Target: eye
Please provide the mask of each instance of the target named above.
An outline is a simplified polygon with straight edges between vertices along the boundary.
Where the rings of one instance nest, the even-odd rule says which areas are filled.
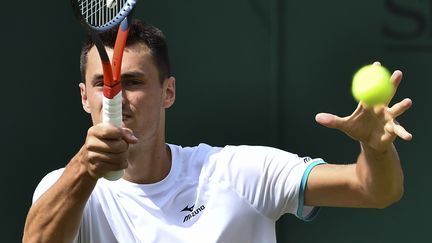
[[[103,87],[104,83],[103,84],[103,80],[99,80],[94,82],[93,83],[93,87]]]
[[[95,83],[95,85],[93,86],[98,87],[103,87],[104,84],[103,81],[102,81]]]
[[[141,85],[143,82],[141,80],[135,79],[131,79],[129,80],[125,80],[124,82],[124,86],[134,86]]]

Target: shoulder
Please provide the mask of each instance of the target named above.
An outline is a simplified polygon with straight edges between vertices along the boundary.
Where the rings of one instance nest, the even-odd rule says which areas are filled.
[[[222,149],[220,148],[222,147],[213,146],[203,143],[198,144],[200,145],[192,146],[183,146],[172,144],[168,144],[172,152],[172,153],[176,153],[180,156],[185,157],[199,157],[206,156],[209,152]]]
[[[192,166],[210,166],[208,167],[217,166],[251,166],[255,163],[259,164],[278,161],[291,162],[304,159],[299,157],[295,154],[271,147],[263,146],[237,145],[228,145],[223,147],[213,146],[204,143],[198,144],[200,145],[189,147],[184,147],[177,145],[169,144],[173,158],[173,161],[175,161]]]
[[[210,156],[218,153],[223,148],[219,147],[212,146],[202,143],[196,146],[190,146],[184,147],[177,145],[169,144],[169,145],[173,159],[173,161],[187,164],[193,166],[199,166],[203,165],[207,161],[208,161]]]
[[[230,145],[219,149],[217,152],[210,154],[204,166],[206,171],[207,177],[218,178],[218,180],[236,181],[240,178],[244,178],[244,180],[252,182],[254,179],[262,179],[263,174],[272,174],[279,173],[282,171],[289,171],[294,167],[300,164],[304,164],[304,158],[300,157],[296,154],[281,150],[276,148],[264,146],[254,146],[244,145],[234,146]]]
[[[298,155],[275,148],[271,147],[263,146],[256,146],[244,145],[234,146],[230,145],[219,150],[218,153],[214,154],[210,157],[210,161],[219,164],[224,164],[224,166],[228,166],[230,168],[243,167],[253,167],[257,166],[261,168],[265,165],[268,165],[278,163],[283,163],[283,164],[295,162],[302,160]]]
[[[278,149],[273,147],[263,146],[239,145],[238,146],[228,145],[223,148],[219,156],[222,158],[241,159],[255,160],[260,159],[273,159],[283,157],[286,161],[286,159],[293,160],[298,159],[298,155]]]

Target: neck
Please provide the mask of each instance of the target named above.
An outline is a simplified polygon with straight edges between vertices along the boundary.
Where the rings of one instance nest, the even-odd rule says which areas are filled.
[[[137,144],[129,146],[128,167],[125,171],[124,179],[134,183],[145,184],[149,184],[158,182],[162,180],[169,174],[171,167],[171,152],[168,146],[167,146],[163,140],[162,142],[146,144],[140,142]]]

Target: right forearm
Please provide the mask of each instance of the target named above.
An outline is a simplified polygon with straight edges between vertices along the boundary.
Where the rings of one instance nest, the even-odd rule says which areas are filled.
[[[79,227],[85,205],[97,181],[89,175],[86,169],[80,162],[80,153],[78,153],[71,161],[65,169],[62,175],[57,182],[36,201],[29,211],[26,221],[24,231],[23,242],[71,242],[73,239]]]

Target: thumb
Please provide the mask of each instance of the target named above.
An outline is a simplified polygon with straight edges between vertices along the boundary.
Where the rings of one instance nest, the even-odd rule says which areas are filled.
[[[340,129],[342,125],[343,119],[335,115],[327,113],[320,113],[315,116],[315,118],[316,122],[324,126],[329,128],[333,128]]]
[[[138,138],[134,135],[132,130],[128,128],[122,128],[123,135],[122,137],[126,142],[130,144],[134,144],[138,142]]]

